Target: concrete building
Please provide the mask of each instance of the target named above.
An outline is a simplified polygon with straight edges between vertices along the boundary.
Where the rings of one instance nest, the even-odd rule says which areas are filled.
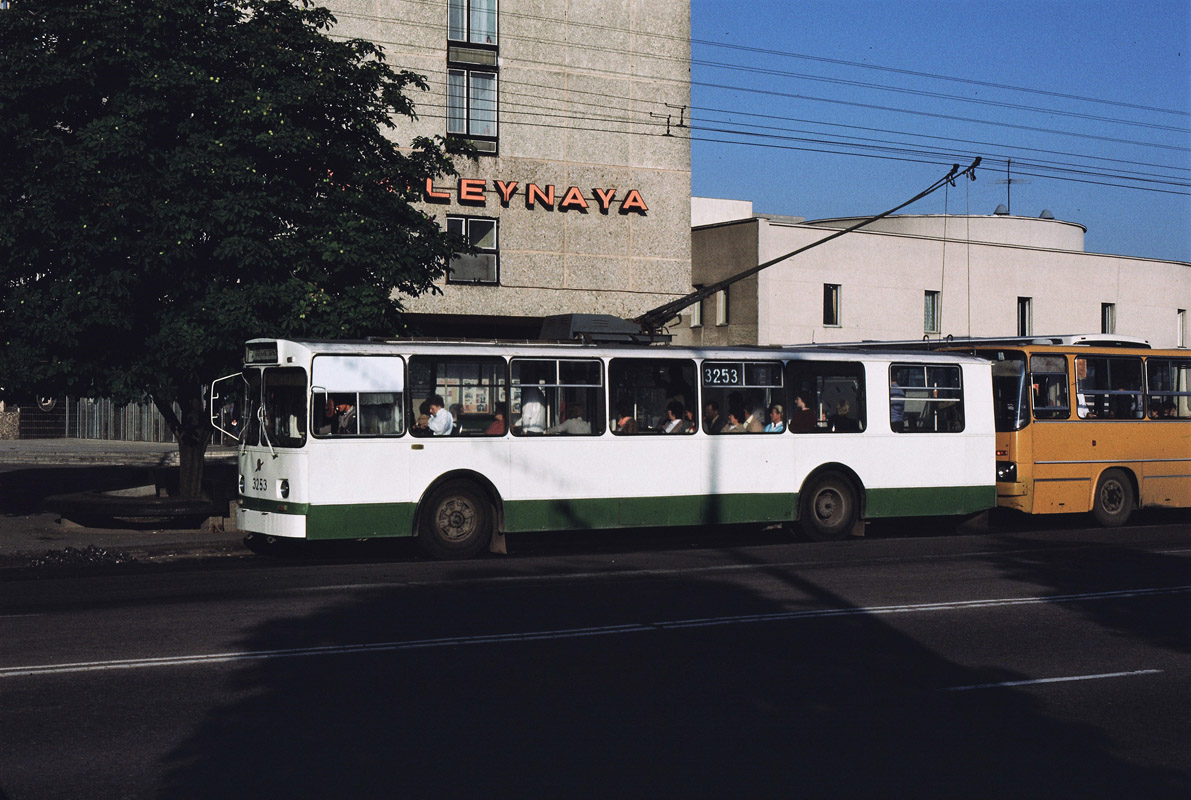
[[[985,216],[923,215],[892,216],[778,264],[729,288],[725,296],[707,298],[694,318],[693,338],[701,344],[783,344],[954,336],[1002,336],[1104,332],[1144,338],[1156,347],[1188,347],[1191,303],[1191,265],[1187,263],[1084,252],[1084,226],[1054,219],[1047,212],[1036,218],[997,214]],[[863,218],[808,221],[799,218],[754,214],[750,202],[694,198],[692,202],[692,283],[704,286],[816,241]]]
[[[402,299],[416,328],[425,335],[535,336],[543,316],[571,312],[606,313],[630,317],[690,291],[690,144],[681,126],[689,112],[690,10],[687,2],[652,3],[641,0],[584,3],[556,0],[331,0],[328,4],[338,20],[333,36],[366,38],[384,46],[388,63],[426,76],[429,89],[411,93],[419,121],[400,124],[393,137],[402,144],[417,136],[457,135],[471,142],[480,155],[457,163],[461,177],[425,186],[426,210],[481,248],[478,255],[456,258],[451,275],[440,283],[442,294]]]

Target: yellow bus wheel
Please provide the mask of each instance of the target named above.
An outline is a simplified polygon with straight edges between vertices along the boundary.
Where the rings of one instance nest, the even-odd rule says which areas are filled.
[[[1111,469],[1104,472],[1098,483],[1093,501],[1093,516],[1104,527],[1115,527],[1125,524],[1132,512],[1134,503],[1132,483],[1124,472],[1118,469]]]

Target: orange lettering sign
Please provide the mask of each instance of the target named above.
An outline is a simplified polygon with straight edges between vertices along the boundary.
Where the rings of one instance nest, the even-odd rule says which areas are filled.
[[[567,191],[565,195],[559,204],[559,210],[566,210],[570,208],[581,209],[585,211],[588,209],[588,204],[581,192],[577,187],[572,186]]]
[[[495,179],[494,183],[501,197],[502,204],[507,206],[518,185],[516,181],[507,182]]]
[[[458,188],[459,202],[485,203],[485,197],[486,181],[482,179],[474,179],[464,178],[459,181]]]
[[[432,178],[427,178],[425,182],[425,187],[424,194],[427,201],[447,201],[451,198],[448,192],[436,191],[434,187]]]
[[[599,188],[593,188],[593,193],[599,206],[601,211],[606,213],[609,209],[611,203],[615,195],[615,189],[606,190]]]
[[[649,210],[637,189],[630,189],[620,207],[620,214],[626,214],[633,210],[643,214]]]
[[[531,209],[535,207],[535,202],[539,202],[548,207],[553,208],[555,201],[555,189],[554,185],[547,185],[544,191],[534,183],[527,184],[526,195],[526,207]]]

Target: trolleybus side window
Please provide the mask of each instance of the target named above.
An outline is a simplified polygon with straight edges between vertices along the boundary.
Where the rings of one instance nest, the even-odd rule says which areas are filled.
[[[394,436],[404,433],[403,401],[404,379],[404,363],[401,358],[390,356],[336,356],[316,356],[312,363],[311,428],[315,436]]]
[[[961,371],[958,365],[912,364],[893,364],[890,368],[890,423],[893,431],[910,433],[961,432],[965,428]]]
[[[1070,415],[1070,406],[1068,394],[1067,358],[1063,355],[1032,355],[1030,359],[1030,368],[1034,418],[1039,420],[1054,419],[1067,419]]]
[[[866,420],[863,365],[858,362],[795,361],[787,363],[787,379],[789,407],[788,426],[793,433],[815,433],[828,432],[847,433],[864,431]]]
[[[1178,419],[1191,419],[1191,358],[1183,360],[1155,358],[1151,357],[1146,362],[1148,389],[1148,406],[1150,418],[1163,420]]]
[[[1094,356],[1076,358],[1078,417],[1086,419],[1143,419],[1142,370],[1142,359],[1133,357]]]
[[[426,355],[410,357],[409,364],[408,413],[413,423],[410,428],[412,434],[422,436],[429,435],[429,406],[432,398],[441,396],[445,408],[452,416],[453,426],[450,436],[499,436],[508,431],[506,367],[504,359],[492,356],[460,356]]]
[[[265,368],[263,383],[263,435],[273,447],[302,447],[306,440],[306,374],[304,369],[289,367]]]
[[[611,426],[614,433],[624,435],[671,432],[676,433],[693,433],[695,427],[686,422],[688,410],[697,419],[699,410],[696,386],[696,364],[690,359],[636,358],[614,358],[610,364],[609,371]]]
[[[595,359],[547,359],[513,358],[510,364],[512,407],[512,431],[514,435],[601,435],[605,428],[604,394],[602,379],[602,362]]]
[[[714,433],[763,432],[783,432],[787,427],[789,411],[784,390],[783,364],[778,361],[709,361],[701,363],[701,376],[704,408],[712,404],[725,424],[716,426]]]

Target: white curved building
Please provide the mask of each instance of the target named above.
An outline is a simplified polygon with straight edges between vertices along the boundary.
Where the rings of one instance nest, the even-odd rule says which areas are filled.
[[[1144,338],[1157,347],[1188,347],[1188,311],[1191,307],[1191,263],[1084,252],[1084,225],[1043,217],[996,215],[917,215],[891,216],[798,255],[731,287],[725,297],[709,298],[685,325],[693,341],[705,344],[783,344],[954,336],[996,336],[1105,332]],[[692,198],[692,283],[704,286],[814,242],[865,218],[809,220],[752,213],[750,203]]]

